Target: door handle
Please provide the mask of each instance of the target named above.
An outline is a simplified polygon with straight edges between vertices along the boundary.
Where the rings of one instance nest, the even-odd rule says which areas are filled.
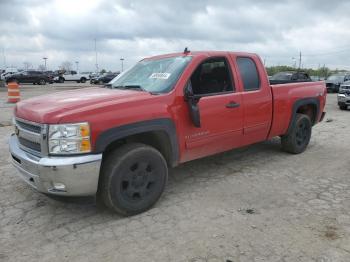
[[[240,106],[240,104],[233,101],[229,102],[226,106],[226,108],[236,108]]]

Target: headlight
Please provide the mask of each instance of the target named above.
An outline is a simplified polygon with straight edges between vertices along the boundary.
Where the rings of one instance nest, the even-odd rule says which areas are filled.
[[[49,128],[48,145],[50,154],[73,154],[86,153],[91,152],[90,131],[89,123],[84,123],[70,124],[50,125]]]

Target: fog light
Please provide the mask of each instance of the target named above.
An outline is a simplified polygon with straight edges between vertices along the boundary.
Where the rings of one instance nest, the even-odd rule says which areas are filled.
[[[66,186],[62,183],[53,183],[53,186],[54,190],[61,191],[66,191]]]

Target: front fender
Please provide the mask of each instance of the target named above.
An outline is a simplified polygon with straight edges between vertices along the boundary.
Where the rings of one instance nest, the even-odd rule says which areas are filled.
[[[177,137],[176,128],[174,122],[170,119],[166,118],[157,119],[144,121],[115,127],[109,129],[104,131],[97,137],[94,149],[94,153],[100,153],[104,152],[107,147],[112,143],[116,141],[134,135],[154,131],[163,131],[167,134],[170,141],[172,154],[171,158],[171,162],[174,164],[178,162],[179,156],[179,149]]]

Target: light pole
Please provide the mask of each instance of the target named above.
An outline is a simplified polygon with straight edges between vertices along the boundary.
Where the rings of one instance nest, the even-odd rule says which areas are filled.
[[[94,44],[95,50],[95,59],[96,73],[99,71],[97,59],[97,40],[98,39],[94,38],[94,42],[95,46]]]
[[[121,64],[121,72],[123,72],[123,64],[124,58],[120,58]]]
[[[47,57],[43,57],[45,69],[46,72],[47,70],[46,64],[47,66],[46,62],[48,58]]]
[[[78,73],[79,71],[79,61],[75,61],[76,65],[76,69]]]

